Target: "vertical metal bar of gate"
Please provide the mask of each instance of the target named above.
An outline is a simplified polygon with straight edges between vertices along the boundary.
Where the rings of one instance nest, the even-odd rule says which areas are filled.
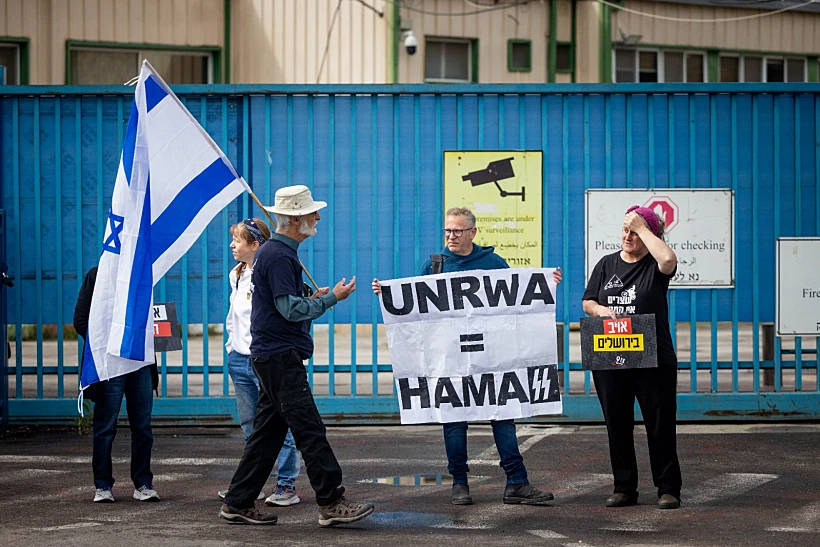
[[[202,232],[200,239],[202,251],[201,263],[202,273],[201,271],[202,285],[201,289],[202,323],[202,337],[203,359],[202,363],[203,385],[203,397],[209,397],[209,327],[208,320],[209,298],[208,282],[209,274],[208,231],[207,227]],[[199,120],[202,127],[207,133],[208,126],[207,119],[207,96],[200,97],[200,113]]]
[[[220,144],[222,150],[227,152],[229,143],[228,134],[228,110],[227,97],[223,95],[220,102],[221,135]],[[227,397],[229,393],[229,385],[228,380],[229,376],[227,351],[225,347],[227,343],[227,329],[223,329],[223,347],[222,347],[223,359],[222,376],[223,374],[223,396]],[[231,264],[229,245],[223,245],[222,260],[222,266],[221,270],[226,277]],[[229,225],[234,224],[236,219],[228,219],[228,211],[223,209],[222,216],[222,237],[229,238]],[[230,290],[229,283],[222,282],[223,311],[227,314],[227,310],[224,308],[229,308]],[[163,354],[163,364],[165,361],[165,354]]]
[[[718,393],[718,294],[716,289],[710,289],[711,305],[711,341],[710,352],[711,356],[710,371],[710,378],[711,380],[710,393]],[[717,180],[717,148],[718,144],[717,133],[717,96],[713,93],[709,93],[710,113],[710,185],[713,189],[718,187]]]
[[[16,96],[12,101],[12,131],[13,161],[12,165],[13,189],[13,202],[14,206],[13,217],[15,221],[15,248],[14,275],[18,289],[14,291],[15,299],[15,399],[23,399],[23,369],[22,342],[22,294],[23,290],[22,273],[22,231],[20,184],[20,156],[19,145],[14,147],[14,143],[20,143],[20,130],[19,115],[20,101]]]
[[[376,152],[378,137],[378,96],[374,94],[371,98],[371,160],[370,211],[370,217],[371,241],[375,240],[378,232],[378,156]],[[378,374],[379,361],[378,342],[378,300],[374,298],[371,301],[371,393],[375,396],[379,395]],[[378,254],[374,249],[371,253],[371,267],[374,278],[378,278]]]
[[[758,134],[760,123],[760,107],[758,95],[753,95],[752,100],[752,211],[759,211],[758,204],[760,191],[759,187],[760,151],[760,138]],[[752,291],[752,350],[754,365],[754,376],[752,380],[752,390],[756,393],[760,391],[760,363],[759,359],[760,345],[760,296],[758,291]],[[757,287],[760,278],[758,269],[759,257],[758,245],[752,245],[752,287]],[[752,241],[758,241],[759,233],[757,216],[755,213],[752,217]]]
[[[0,330],[4,335],[2,342],[2,357],[0,357],[0,433],[4,432],[8,426],[9,418],[8,368],[8,356],[7,352],[8,334],[7,310],[8,294],[9,289],[3,282],[0,286]],[[5,270],[6,260],[6,238],[7,234],[6,215],[5,210],[0,206],[0,264],[4,265],[3,276],[8,274]],[[0,198],[4,197],[4,188],[0,188]]]
[[[335,271],[335,261],[336,257],[335,250],[335,220],[336,198],[335,188],[336,182],[335,151],[336,140],[335,95],[331,94],[329,98],[329,125],[328,129],[329,147],[329,158],[328,165],[329,177],[328,200],[332,205],[327,211],[329,228],[328,233],[329,242],[328,251],[329,255],[328,264],[329,270],[328,274],[330,282],[334,282],[336,276]],[[335,393],[335,309],[331,308],[327,313],[328,321],[328,395],[333,397]]]
[[[584,191],[586,196],[586,192],[590,187],[590,114],[589,95],[583,95],[584,123],[584,168],[583,173]],[[591,373],[587,369],[584,373],[584,388],[583,393],[587,395],[591,394],[591,385],[590,381]],[[650,145],[650,158],[652,154],[651,143]],[[650,132],[652,131],[650,124]]]
[[[795,112],[794,119],[794,164],[795,234],[798,237],[802,235],[802,194],[801,190],[802,182],[800,135],[801,111],[799,97],[795,95],[794,100],[794,108]],[[802,391],[802,336],[795,337],[795,391]]]
[[[775,138],[773,145],[774,181],[774,231],[776,237],[781,234],[780,217],[780,212],[781,198],[780,191],[781,177],[780,173],[781,161],[780,139]],[[780,337],[774,336],[774,389],[777,393],[781,388],[781,342]],[[774,111],[774,134],[779,136],[780,130],[780,109],[776,103],[784,101],[782,96],[777,98]]]
[[[563,192],[562,211],[564,234],[570,234],[569,207],[569,192],[570,188],[569,175],[569,121],[568,98],[565,93],[561,96],[562,116],[562,135],[563,139],[562,154],[562,188]],[[569,393],[570,377],[570,346],[569,342],[570,326],[569,283],[563,283],[563,339],[564,352],[562,356],[565,385],[565,393]],[[569,237],[562,237],[562,264],[569,264]],[[611,155],[611,150],[607,150],[607,155]]]
[[[82,108],[81,98],[77,97],[73,100],[75,109],[74,130],[75,149],[74,154],[75,172],[75,217],[76,223],[75,227],[76,277],[76,293],[79,294],[85,272],[83,265],[83,221],[82,166],[81,112]],[[77,336],[77,389],[79,389],[81,374],[81,367],[83,351],[83,337]]]
[[[56,251],[55,255],[56,263],[55,276],[56,280],[57,320],[57,398],[64,398],[64,360],[63,337],[63,326],[65,322],[63,316],[64,305],[63,298],[63,217],[62,208],[56,208],[56,226],[55,241]],[[62,116],[61,111],[61,99],[58,95],[54,100],[54,121],[55,177],[55,204],[60,204],[62,197],[62,173],[61,156],[62,152],[61,131]]]
[[[351,268],[353,272],[357,272],[358,236],[358,175],[357,171],[358,139],[357,128],[358,124],[357,105],[357,95],[350,95],[350,142],[351,206],[351,227],[350,234]],[[354,295],[354,304],[351,308],[350,369],[350,396],[357,396],[357,319],[358,295],[363,293],[356,291]],[[366,295],[367,279],[360,279],[362,288]],[[329,282],[333,282],[334,278],[332,276]]]
[[[815,234],[820,236],[820,153],[816,153],[820,150],[820,95],[815,95],[815,144],[814,148],[815,152],[814,181],[815,185]],[[815,391],[820,392],[820,335],[815,338]]]
[[[315,135],[315,123],[314,100],[313,94],[309,94],[307,98],[308,102],[307,107],[308,139],[308,181],[307,186],[312,192],[314,189],[314,155],[315,145],[314,141]],[[314,243],[313,238],[308,238],[307,243],[308,259],[307,266],[310,271],[314,271]],[[314,358],[312,355],[308,362],[308,380],[311,387],[314,385]],[[312,323],[310,333],[312,337],[314,333],[314,326]]]
[[[739,383],[739,356],[738,321],[739,313],[738,282],[737,278],[732,294],[732,393],[737,392]],[[737,96],[733,95],[731,98],[731,112],[732,118],[731,123],[732,127],[731,136],[732,160],[732,189],[736,196],[738,191],[738,144],[737,140],[738,136],[737,119]],[[739,242],[738,230],[735,230],[734,243],[736,249]]]
[[[689,288],[688,293],[690,304],[689,316],[690,330],[690,393],[697,393],[697,310],[696,291]],[[697,186],[696,173],[696,139],[695,116],[695,96],[690,94],[688,98],[689,106],[689,121],[688,125],[689,137],[689,186],[693,188]]]
[[[42,246],[38,244],[35,248],[35,265],[36,317],[37,323],[36,327],[37,351],[36,361],[37,367],[37,399],[43,399],[43,306],[42,283]],[[42,242],[41,186],[40,167],[41,158],[40,151],[40,98],[36,96],[33,100],[33,121],[34,127],[32,136],[34,148],[33,167],[35,230],[35,242]]]

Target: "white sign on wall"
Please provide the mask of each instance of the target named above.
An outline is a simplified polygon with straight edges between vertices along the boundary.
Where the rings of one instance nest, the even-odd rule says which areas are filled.
[[[586,191],[586,258],[585,271],[587,281],[594,266],[603,256],[620,250],[624,215],[627,209],[633,205],[649,207],[666,220],[666,241],[678,257],[677,273],[670,283],[670,288],[732,288],[734,284],[734,259],[733,252],[734,230],[734,197],[731,189],[659,189],[649,190],[621,190],[599,189]]]
[[[799,335],[820,336],[820,238],[777,238],[777,281],[776,330],[778,335]]]

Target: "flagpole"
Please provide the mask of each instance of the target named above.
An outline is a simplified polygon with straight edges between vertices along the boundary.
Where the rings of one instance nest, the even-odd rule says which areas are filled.
[[[274,231],[277,229],[277,224],[254,193],[249,187],[248,192],[255,202],[265,215],[273,227]],[[300,259],[300,263],[303,271],[313,285],[316,290],[320,289],[317,284],[308,271]]]
[[[273,219],[253,192],[245,180],[237,173],[229,159],[224,154],[221,149],[199,123],[191,114],[157,72],[147,59],[143,59],[143,64],[148,66],[153,75],[157,78],[158,82],[178,104],[187,115],[189,119],[193,121],[195,126],[206,140],[211,144],[215,151],[223,160],[234,176],[242,182],[248,192],[265,215],[275,230],[277,225]],[[317,291],[319,287],[304,265],[300,260],[303,271]]]

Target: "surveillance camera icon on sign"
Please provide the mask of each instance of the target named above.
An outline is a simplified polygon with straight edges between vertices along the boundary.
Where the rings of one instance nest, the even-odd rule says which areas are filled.
[[[506,191],[500,186],[499,181],[514,178],[515,174],[512,165],[513,158],[500,159],[489,163],[486,169],[472,172],[462,176],[462,180],[469,181],[473,187],[490,183],[494,183],[502,197],[515,196],[521,196],[522,203],[525,199],[525,189],[522,185],[521,192],[510,192]]]

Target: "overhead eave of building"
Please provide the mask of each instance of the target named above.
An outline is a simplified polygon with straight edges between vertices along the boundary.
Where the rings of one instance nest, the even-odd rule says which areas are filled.
[[[753,10],[768,10],[766,11],[781,10],[793,6],[800,6],[790,11],[820,13],[820,3],[816,2],[811,4],[801,6],[799,5],[806,4],[806,0],[778,0],[760,1],[738,0],[643,0],[649,2],[695,5],[700,6],[718,7],[743,8]]]

